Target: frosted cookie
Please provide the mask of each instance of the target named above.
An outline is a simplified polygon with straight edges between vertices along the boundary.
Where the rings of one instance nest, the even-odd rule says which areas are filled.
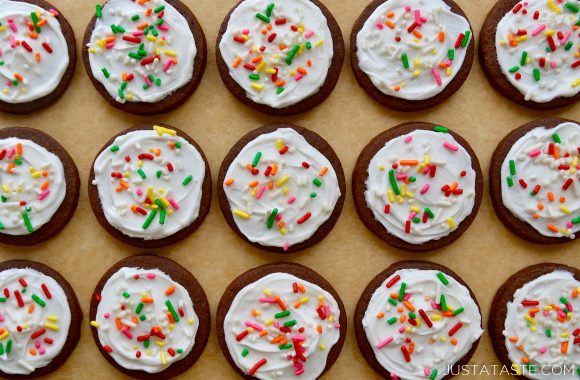
[[[352,186],[356,209],[363,223],[382,240],[397,248],[410,251],[425,251],[440,248],[451,243],[461,236],[472,223],[478,211],[483,195],[483,178],[478,159],[470,145],[459,135],[442,126],[420,122],[409,122],[397,126],[378,135],[362,151],[353,172]]]
[[[456,274],[448,268],[434,263],[422,261],[402,261],[394,264],[374,278],[364,291],[356,307],[354,326],[358,345],[364,357],[372,368],[384,378],[412,380],[428,379],[437,380],[450,378],[468,363],[476,350],[483,331],[481,313],[477,300],[468,285]]]
[[[50,106],[65,92],[73,76],[76,59],[75,40],[74,33],[66,18],[53,6],[44,0],[0,0],[0,111],[19,114],[26,114]]]
[[[488,329],[494,350],[501,363],[516,373],[518,379],[546,380],[551,379],[576,380],[580,374],[580,327],[577,313],[580,308],[580,270],[561,264],[543,263],[524,268],[510,277],[498,290],[493,301],[489,318]]]
[[[490,169],[490,192],[494,208],[499,218],[507,228],[522,238],[534,243],[543,244],[563,243],[571,241],[580,229],[580,176],[578,171],[580,167],[580,124],[574,121],[560,118],[534,120],[516,129],[506,136],[499,144],[493,154]]]
[[[30,379],[46,375],[58,369],[67,360],[79,341],[81,324],[83,315],[72,287],[58,272],[42,264],[26,260],[13,260],[0,263],[0,335],[0,374],[3,378],[16,379]]]
[[[181,241],[195,231],[202,223],[210,209],[211,197],[211,175],[207,161],[201,149],[194,140],[182,131],[165,124],[156,124],[130,128],[120,133],[105,144],[95,159],[89,177],[89,198],[94,213],[101,225],[114,237],[128,244],[145,248],[158,248]]]
[[[344,59],[344,45],[340,28],[329,10],[319,0],[242,0],[231,10],[222,23],[217,39],[216,56],[219,71],[224,84],[239,101],[261,112],[277,115],[287,115],[300,113],[315,107],[330,95],[338,80]]]
[[[321,136],[307,129],[291,125],[281,124],[262,127],[248,133],[235,144],[223,161],[218,178],[218,195],[221,210],[231,228],[241,237],[253,246],[277,253],[287,253],[299,251],[315,244],[324,238],[332,229],[341,212],[345,196],[345,179],[340,161],[330,146]]]
[[[48,135],[38,130],[30,128],[13,127],[0,129],[0,243],[19,245],[33,245],[53,237],[63,229],[72,217],[78,203],[80,183],[77,167],[68,153],[58,142]]]
[[[456,92],[466,79],[471,69],[475,53],[475,46],[473,32],[466,15],[456,3],[450,0],[374,0],[365,9],[354,24],[351,34],[351,45],[353,49],[351,56],[351,63],[356,79],[364,90],[372,97],[385,106],[400,111],[415,111],[434,106],[444,101]]]
[[[580,0],[557,1],[553,0],[501,0],[491,9],[483,25],[479,41],[479,55],[483,70],[490,82],[497,91],[516,103],[535,109],[550,109],[574,104],[580,97],[580,35],[577,30],[580,23]]]
[[[245,379],[298,379],[311,380],[319,378],[334,364],[340,353],[346,336],[347,320],[345,309],[337,293],[325,279],[315,272],[301,265],[288,263],[276,263],[251,269],[234,280],[227,288],[218,305],[216,326],[220,347],[227,360],[237,373]]]
[[[194,92],[202,78],[206,63],[207,53],[205,37],[202,28],[189,8],[179,0],[159,0],[145,1],[123,0],[109,0],[102,5],[96,5],[96,13],[89,24],[85,33],[82,52],[85,69],[99,93],[113,106],[127,112],[144,115],[158,114],[170,111],[182,105]]]
[[[93,338],[100,352],[110,364],[123,373],[134,378],[147,379],[167,379],[177,376],[191,367],[197,360],[206,346],[210,330],[210,315],[208,302],[204,290],[190,272],[172,260],[152,255],[140,255],[123,259],[111,267],[103,276],[96,287],[90,306],[90,316]]]

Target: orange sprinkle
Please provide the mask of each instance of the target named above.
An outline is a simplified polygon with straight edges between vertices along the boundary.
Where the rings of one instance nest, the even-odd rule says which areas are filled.
[[[38,34],[34,32],[31,32],[27,35],[32,39],[36,39],[38,38]]]
[[[555,159],[558,159],[560,156],[560,154],[556,146],[554,146],[554,150],[553,155]]]
[[[401,315],[400,319],[399,319],[401,323],[404,323],[406,319],[406,315]]]
[[[7,330],[4,328],[0,328],[0,335],[5,334],[3,333]]]
[[[552,231],[556,233],[559,232],[559,229],[555,226],[552,224],[548,224],[547,227]]]
[[[14,169],[15,165],[13,162],[10,162],[8,166],[8,173],[11,174],[12,174],[12,170]]]
[[[303,285],[302,284],[298,284],[298,288],[301,293],[305,293],[305,289]]]
[[[395,15],[395,13],[391,11],[392,12],[388,12],[386,16],[389,18],[393,18]]]
[[[516,348],[520,351],[523,351],[524,349],[525,348],[521,345]]]
[[[270,24],[268,24],[266,28],[268,29],[266,30],[271,30],[272,29],[272,25]]]
[[[514,34],[512,33],[510,33],[508,38],[510,46],[514,46],[512,47],[518,46],[518,44],[516,40],[515,42]]]
[[[250,189],[251,188],[257,187],[256,186],[260,183],[257,180],[255,180],[253,181],[249,184]]]
[[[415,166],[419,164],[419,161],[417,160],[400,160],[400,165],[407,166]]]
[[[272,340],[271,343],[274,344],[278,343],[279,342],[283,339],[285,339],[281,336],[278,336]]]
[[[441,70],[442,68],[442,70],[447,68],[447,66],[444,62],[440,62],[442,63],[438,63],[440,64],[438,65]]]
[[[278,225],[279,228],[281,229],[285,227],[285,222],[281,221]]]
[[[543,210],[544,208],[544,206],[542,202],[538,202],[538,205],[537,206],[539,210]]]
[[[409,354],[413,354],[415,346],[414,342],[412,341],[411,340],[409,347]]]
[[[268,186],[267,186],[269,190],[272,190],[274,186],[274,184],[271,180],[268,184]]]
[[[132,319],[133,323],[138,324],[138,319],[135,315],[131,317],[133,318]]]
[[[458,183],[457,182],[453,182],[450,187],[450,191],[451,189],[452,191],[456,189],[458,185]]]
[[[254,307],[251,311],[252,316],[254,316],[254,317],[258,315],[258,312]]]
[[[149,24],[146,22],[142,23],[137,26],[137,29],[142,30],[148,27]]]
[[[122,328],[121,322],[120,318],[117,317],[115,320],[116,324],[118,330],[121,330]]]
[[[529,359],[528,358],[524,356],[524,357],[521,358],[521,360],[524,364],[528,364],[529,363]]]
[[[445,39],[445,33],[446,32],[442,31],[440,32],[439,33],[439,37],[438,35],[439,42],[443,43]]]
[[[394,88],[394,90],[398,92],[399,90],[400,92],[401,87],[399,85],[395,85]]]
[[[539,219],[540,215],[538,213],[534,213],[533,216],[534,219]]]
[[[282,79],[278,81],[277,80],[276,85],[277,87],[281,87],[285,85],[286,81],[285,83],[285,80]]]
[[[114,42],[116,39],[116,37],[114,36],[112,36],[107,38],[104,40],[108,43]]]
[[[454,315],[454,313],[450,311],[446,311],[448,312],[443,312],[442,315],[446,317],[453,317]]]
[[[126,189],[126,188],[130,188],[129,187],[128,183],[123,180],[120,181],[120,186]]]
[[[572,296],[573,298],[577,298],[579,293],[578,289],[576,288],[572,290]]]
[[[395,26],[390,20],[386,20],[386,24],[390,29],[394,29],[395,27]]]
[[[300,74],[305,75],[307,74],[307,70],[301,67],[297,68],[297,70]]]
[[[398,294],[392,293],[391,292],[390,297],[394,299],[398,299]]]
[[[321,325],[318,325],[317,328],[317,332],[320,334],[322,334],[323,330]]]
[[[283,51],[284,50],[286,49],[286,45],[284,44],[279,44],[279,50]]]
[[[421,39],[423,37],[421,33],[416,30],[414,32],[413,30],[413,35],[418,38]]]
[[[412,312],[416,311],[415,310],[415,307],[410,303],[408,301],[404,301],[404,303],[403,303],[407,309],[411,311]]]
[[[312,67],[312,62],[309,58],[307,61],[307,65],[308,67]]]
[[[287,307],[286,307],[285,303],[281,300],[279,296],[275,296],[275,301],[283,311],[285,311]]]
[[[155,154],[158,158],[161,154],[161,150],[159,148],[155,151]]]
[[[320,170],[319,175],[321,177],[325,175],[328,171],[328,167],[324,166],[326,167],[324,167]]]
[[[557,320],[558,318],[558,322],[559,321],[562,323],[566,322],[565,321],[565,319],[560,316],[558,316]]]
[[[565,196],[561,196],[559,200],[561,202],[559,203],[564,203],[566,202],[566,198]]]
[[[263,35],[266,35],[268,31],[266,30],[268,29],[262,29],[261,32]]]
[[[41,185],[41,189],[44,190],[47,188],[48,188],[49,184],[49,183],[50,182],[46,181]]]
[[[142,303],[153,303],[153,299],[149,297],[143,297],[141,300]]]
[[[30,304],[29,308],[28,309],[28,313],[31,314],[33,313],[35,306],[35,304]]]
[[[249,171],[252,171],[254,169],[252,165],[251,164],[247,164],[246,167]]]
[[[404,311],[405,310],[401,307],[398,307],[397,310],[399,313],[403,313]]]
[[[295,309],[298,309],[301,305],[300,301],[298,301],[293,304],[293,305]]]
[[[236,68],[241,64],[242,60],[242,58],[241,57],[237,57],[234,61],[233,65],[231,65],[235,68]]]
[[[43,170],[42,172],[42,176],[45,177],[49,176],[48,175],[48,174],[47,170]]]
[[[260,55],[256,57],[255,56],[252,60],[252,63],[257,63],[262,61],[263,57]]]
[[[568,350],[568,341],[566,341],[562,343],[561,352],[561,353],[566,354]]]
[[[377,318],[380,319],[384,317],[384,313],[383,312],[379,312],[377,315]]]
[[[233,178],[230,178],[225,181],[226,186],[228,186],[228,187],[232,185],[235,181]]]
[[[171,324],[175,324],[175,321],[173,316],[171,312],[167,312],[167,317],[170,323]]]
[[[274,164],[271,171],[271,176],[275,176],[276,173],[278,169],[278,165],[276,164]]]
[[[511,336],[510,338],[509,336],[509,341],[514,343],[518,342],[518,338],[515,336]]]
[[[548,192],[548,199],[552,202],[553,202],[555,198],[553,193],[552,192]]]
[[[148,17],[152,14],[152,9],[150,8],[148,8],[146,14]]]
[[[42,19],[37,22],[37,26],[40,27],[41,27],[47,24],[48,22],[49,21],[45,18],[43,19]]]
[[[174,287],[176,286],[170,286],[166,289],[165,294],[169,296],[170,295],[174,293],[176,288]]]
[[[16,147],[18,155],[22,155],[23,149],[22,150],[22,145],[21,143],[17,143]]]
[[[262,337],[268,334],[268,331],[266,330],[262,330],[259,335]]]
[[[37,353],[35,349],[33,348],[31,348],[30,347],[29,352],[32,356],[36,356]]]
[[[452,345],[457,345],[458,341],[457,343],[457,339],[453,338],[450,340],[450,341]]]
[[[16,73],[14,75],[15,79],[16,79],[21,82],[23,81],[23,77],[20,74]]]

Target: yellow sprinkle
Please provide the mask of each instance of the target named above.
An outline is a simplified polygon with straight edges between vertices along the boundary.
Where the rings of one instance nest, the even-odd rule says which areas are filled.
[[[7,331],[6,331],[1,335],[0,336],[0,341],[4,340],[10,336],[10,333]]]
[[[421,62],[422,61],[418,58],[415,58],[413,62],[414,62],[414,66],[420,66]]]
[[[265,324],[266,326],[270,326],[273,325],[274,321],[271,319],[270,319],[266,321]]]
[[[147,38],[148,41],[151,42],[156,42],[157,38],[152,35],[148,35]]]
[[[159,199],[166,209],[170,206],[170,204],[165,197],[159,197]]]
[[[92,47],[89,49],[89,51],[92,55],[93,54],[96,52],[96,49]]]
[[[59,326],[55,324],[46,322],[44,326],[49,329],[55,331],[59,331]]]
[[[535,325],[536,323],[536,321],[527,314],[525,316],[524,314],[524,319],[530,323],[530,324]]]
[[[191,319],[188,319],[187,323],[190,325],[193,325],[194,323],[194,322],[193,318],[189,318]]]
[[[0,26],[0,32],[4,32],[6,29],[6,27],[4,26]]]
[[[421,75],[421,71],[420,70],[417,70],[413,71],[413,76],[415,77],[419,77]]]
[[[505,47],[506,45],[506,41],[505,40],[501,40],[500,43],[500,45]]]
[[[402,197],[405,197],[407,192],[406,189],[406,184],[402,184],[401,186],[400,193]]]
[[[418,167],[417,172],[422,172],[426,165],[425,163],[421,163]]]
[[[384,171],[385,169],[384,165],[380,165],[379,168],[380,171]]]
[[[556,31],[552,29],[549,29],[545,31],[544,34],[546,36],[551,36],[555,34],[556,32]]]
[[[127,93],[127,98],[130,102],[133,98],[133,94],[129,93],[128,95]]]
[[[289,193],[289,189],[290,188],[286,187],[283,189],[283,194],[286,195]]]
[[[48,320],[52,322],[58,322],[58,317],[54,315],[48,315],[47,317],[47,321]]]
[[[285,228],[281,228],[280,231],[281,234],[284,235],[288,232],[287,231]]]
[[[431,320],[435,321],[439,321],[443,318],[439,315],[433,315],[429,318],[431,318]]]
[[[159,340],[157,340],[156,343],[159,347],[163,347],[165,344],[163,341]]]
[[[451,76],[453,72],[451,67],[448,67],[446,70],[446,76],[449,77]]]
[[[319,346],[320,350],[325,350],[326,348],[326,346],[325,345],[321,343]]]
[[[409,208],[411,209],[410,210],[414,212],[418,213],[420,212],[420,208],[416,207],[417,206],[413,206]]]
[[[256,67],[257,72],[261,72],[264,68],[266,64],[265,60],[264,62],[263,60],[257,67],[257,69]]]
[[[408,198],[414,199],[413,198],[415,197],[414,193],[407,190],[407,194],[406,194]]]
[[[159,125],[154,125],[153,128],[158,134],[160,136],[164,135],[162,134],[167,134],[171,136],[176,136],[177,132],[175,130],[164,127],[158,126]]]
[[[387,194],[388,194],[389,201],[390,203],[394,203],[395,200],[393,191],[392,190],[388,190]]]
[[[569,214],[570,212],[570,211],[566,206],[562,205],[560,205],[560,210],[566,214]]]
[[[238,216],[244,219],[250,219],[251,217],[251,215],[246,212],[236,209],[232,211],[234,212],[233,213]]]
[[[328,317],[328,321],[331,322],[334,320],[334,316],[332,315]]]
[[[148,356],[151,356],[152,352],[151,349],[149,349],[146,351],[146,355]]]
[[[99,322],[95,321],[91,321],[90,324],[92,326],[96,328],[99,328],[100,326]]]
[[[285,176],[277,182],[277,186],[280,187],[282,186],[288,181],[289,177],[287,174],[286,176]]]
[[[554,4],[553,0],[547,0],[547,4],[552,11],[558,14],[562,13],[561,12],[561,9]]]
[[[268,289],[266,289],[263,291],[264,295],[269,296],[269,297],[272,296],[272,292]]]
[[[430,155],[425,154],[424,156],[424,160],[425,164],[429,164],[431,161]]]
[[[265,73],[266,73],[270,75],[271,75],[276,73],[276,70],[272,68],[267,68],[265,69]]]
[[[544,306],[543,310],[547,311],[551,311],[552,310],[552,306],[546,305],[548,306]]]
[[[448,218],[448,220],[447,221],[450,227],[451,228],[455,228],[455,223],[453,218]]]
[[[569,337],[569,333],[567,332],[563,332],[561,335],[562,338],[567,338]]]
[[[397,201],[399,204],[403,204],[404,202],[404,198],[400,195],[398,196],[397,197]]]
[[[440,339],[441,342],[446,342],[447,338],[445,336],[441,336]]]
[[[256,90],[258,91],[262,91],[264,87],[264,85],[263,84],[255,83],[251,83],[251,87]]]
[[[168,49],[164,50],[165,55],[173,57],[177,56],[177,52],[170,50],[166,50]]]
[[[523,36],[519,36],[514,39],[518,42],[522,42],[527,40],[528,38],[528,36],[526,35],[521,35]]]
[[[571,86],[574,88],[578,87],[580,84],[580,78],[578,79],[577,79],[573,82],[572,82]]]
[[[304,304],[308,302],[309,301],[309,297],[305,296],[306,297],[302,297],[300,300],[301,303]]]
[[[162,351],[160,355],[161,355],[161,361],[162,365],[166,365],[167,361],[166,363],[166,356],[164,351]]]
[[[319,40],[318,43],[317,41],[315,46],[318,47],[322,46],[324,43],[324,41],[323,40]]]
[[[152,201],[150,202],[154,202],[155,201],[155,197],[154,193],[153,188],[152,186],[148,186],[148,198]]]
[[[280,139],[279,138],[276,142],[276,146],[278,151],[282,149],[283,147],[283,141]]]

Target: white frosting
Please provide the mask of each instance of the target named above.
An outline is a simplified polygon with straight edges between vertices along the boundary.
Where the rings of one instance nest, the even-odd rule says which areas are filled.
[[[89,59],[93,77],[103,84],[110,96],[120,103],[131,102],[155,103],[170,95],[188,83],[192,78],[194,67],[194,60],[197,53],[195,41],[186,18],[171,5],[163,0],[154,0],[146,2],[142,5],[138,1],[122,0],[109,0],[102,9],[102,17],[97,19],[90,41],[87,45],[89,49]],[[138,53],[140,44],[144,44],[142,57],[131,56]],[[113,33],[111,25],[120,26],[125,30]],[[145,29],[139,27],[148,23],[148,34],[144,35]],[[106,42],[110,37],[117,37],[113,42]],[[149,9],[153,10],[150,16],[146,16]],[[136,41],[125,41],[125,36]],[[132,18],[136,15],[140,16],[134,22]],[[155,58],[151,63],[146,62],[151,58]],[[103,69],[107,70],[109,77],[104,73]],[[163,24],[157,24],[162,18]],[[161,7],[165,8],[161,11],[157,12]],[[151,75],[153,79],[145,78]]]
[[[18,138],[0,139],[0,197],[0,233],[11,235],[24,235],[32,233],[50,221],[59,208],[67,192],[63,165],[59,157],[32,141]],[[30,222],[30,227],[27,226],[26,217]],[[18,153],[21,148],[21,154]]]
[[[524,2],[519,2],[514,8],[505,14],[498,24],[495,39],[497,56],[501,70],[511,84],[523,94],[526,100],[541,103],[549,102],[559,97],[572,97],[580,92],[580,66],[572,67],[573,63],[578,61],[578,47],[580,40],[578,32],[573,30],[573,26],[578,23],[580,13],[571,11],[563,5],[570,3],[573,7],[580,7],[580,0],[567,0],[565,4],[551,0],[527,0],[525,6],[521,6]],[[553,40],[555,50],[550,49],[549,34]],[[528,55],[523,66],[521,62],[524,52]],[[537,68],[540,80],[535,79],[534,72]],[[546,59],[543,68],[540,61],[541,58]],[[527,31],[525,35],[517,31]],[[518,70],[510,73],[510,69]],[[534,16],[538,11],[538,18]]]
[[[0,0],[0,89],[0,101],[14,104],[32,102],[52,93],[58,86],[69,64],[68,46],[57,17],[38,6],[25,2],[19,2],[7,0]],[[32,22],[32,12],[36,15],[40,33],[33,27],[32,32],[27,24]]]
[[[273,108],[281,108],[291,106],[318,92],[325,82],[334,55],[332,38],[325,15],[314,3],[308,0],[244,0],[233,11],[228,22],[227,29],[220,40],[219,47],[222,58],[228,66],[230,75],[246,92],[247,97],[256,103],[268,105]],[[256,17],[257,12],[266,18],[267,10],[270,4],[274,5],[268,23]],[[291,53],[295,46],[300,48],[288,65],[287,59],[291,58]],[[253,79],[248,77],[253,74],[260,77]],[[284,44],[284,49],[280,49],[280,44]],[[233,39],[241,39],[241,43]],[[258,57],[262,57],[261,61],[257,61]],[[282,25],[281,20],[287,20]],[[272,75],[277,68],[277,74]],[[252,65],[247,69],[246,64]]]
[[[174,135],[175,131],[163,127],[153,126],[158,130],[139,130],[117,137],[112,145],[101,152],[95,161],[94,168],[95,178],[92,184],[97,186],[102,208],[108,223],[127,236],[149,240],[159,239],[172,235],[193,223],[199,215],[205,171],[205,163],[199,151],[182,137]],[[147,220],[155,213],[151,222],[147,226]],[[145,153],[150,158],[143,158]]]
[[[401,269],[397,271],[383,282],[375,291],[372,296],[362,322],[368,340],[373,349],[376,358],[383,368],[402,379],[409,380],[422,380],[430,377],[436,369],[435,379],[443,379],[449,372],[450,367],[467,354],[482,334],[480,312],[468,289],[451,276],[443,274],[448,284],[444,284],[437,276],[439,272],[435,270]],[[398,297],[403,282],[406,284],[405,299],[415,311],[410,310],[408,306],[390,296],[394,293]],[[407,363],[401,350],[403,345],[410,354],[411,361]],[[432,322],[431,328],[418,311],[423,310]],[[449,316],[444,316],[441,297],[444,296]],[[385,287],[395,276],[401,276],[390,288]],[[415,314],[416,327],[409,321],[411,312]],[[462,325],[454,334],[449,334],[460,321]],[[456,315],[452,312],[460,308],[465,309]],[[395,301],[396,306],[392,305],[389,300]],[[392,317],[396,322],[390,324]],[[411,340],[414,345],[411,349]],[[401,322],[402,317],[406,318]]]
[[[0,336],[0,371],[5,374],[18,375],[27,375],[49,364],[53,359],[59,355],[67,339],[71,321],[71,312],[66,294],[59,284],[52,278],[32,268],[15,268],[0,272],[0,328],[2,332]],[[22,299],[22,305],[18,301],[16,291]],[[50,297],[44,291],[42,285],[45,285]]]
[[[548,274],[543,275],[527,283],[514,293],[513,301],[507,303],[507,313],[504,328],[505,343],[509,358],[526,377],[532,379],[551,379],[574,380],[578,379],[577,371],[580,366],[580,346],[573,342],[580,337],[577,333],[580,321],[578,314],[580,307],[580,298],[572,296],[573,290],[580,291],[580,282],[575,279],[569,271],[557,270]],[[538,305],[523,306],[522,301],[539,301]],[[571,304],[571,312],[562,301],[562,297]],[[522,358],[527,358],[531,368],[524,364]],[[565,354],[561,352],[567,343]]]
[[[92,327],[97,328],[99,340],[102,346],[111,348],[109,355],[123,368],[154,373],[161,372],[174,363],[185,358],[191,351],[194,345],[199,323],[190,295],[182,285],[172,280],[170,276],[160,270],[123,267],[108,279],[101,292],[101,300],[98,305],[95,321],[91,322]],[[167,304],[169,300],[177,316],[170,321],[169,313],[173,315]],[[158,335],[152,335],[153,328],[160,328]],[[169,288],[173,288],[173,293],[167,294]],[[117,328],[117,318],[122,328]]]
[[[249,240],[263,245],[287,248],[310,238],[322,224],[329,219],[341,194],[336,173],[328,159],[306,141],[302,135],[290,128],[280,128],[273,132],[260,135],[244,147],[233,161],[228,169],[223,187],[233,213],[236,225]],[[255,175],[248,169],[247,165],[251,166],[258,152],[262,154],[256,167],[259,172]],[[276,217],[269,229],[267,223],[275,208],[277,212]],[[276,167],[276,171],[271,170],[269,176],[264,176],[268,169]],[[311,213],[307,220],[301,221],[307,213]],[[304,162],[308,164],[308,169],[303,166]],[[233,179],[233,184],[227,185]]]
[[[575,235],[580,229],[580,164],[579,160],[580,152],[580,125],[573,122],[565,122],[555,128],[547,129],[543,127],[534,129],[528,132],[511,147],[502,165],[501,170],[502,201],[505,207],[509,209],[515,217],[529,224],[542,235],[552,237],[560,237],[564,236],[574,239]],[[557,156],[549,153],[551,144],[556,148]],[[514,161],[515,175],[511,174],[510,161]],[[561,143],[555,143],[554,134],[558,135]],[[533,195],[538,184],[540,188],[538,193]],[[508,178],[510,178],[513,184],[511,187]]]
[[[361,70],[368,75],[374,86],[387,95],[408,100],[422,100],[434,97],[446,88],[460,70],[465,59],[468,45],[472,38],[472,32],[468,21],[464,17],[452,12],[450,6],[441,0],[388,0],[377,7],[361,28],[356,38],[358,64]],[[455,46],[461,35],[461,42],[467,31],[469,35],[465,37],[465,45]],[[453,50],[452,60],[449,49]],[[444,33],[442,40],[439,33]],[[418,16],[420,26],[416,21]]]
[[[475,201],[475,192],[476,174],[472,166],[471,156],[454,138],[451,134],[418,129],[406,135],[397,137],[386,142],[384,147],[373,157],[369,164],[365,195],[367,205],[372,211],[375,217],[389,233],[409,243],[418,244],[444,237],[456,230],[461,222],[472,213]],[[453,183],[457,183],[456,190],[462,189],[463,193],[443,191],[444,186],[453,187]],[[390,181],[391,170],[395,178],[399,194],[398,196]],[[401,160],[413,160],[418,161],[413,165],[402,165]],[[431,166],[436,166],[434,177],[431,177]],[[425,215],[427,208],[433,213],[433,217]],[[410,232],[406,233],[407,221],[410,221]],[[456,151],[446,147],[449,143]],[[412,178],[416,178],[416,182],[411,182]],[[395,170],[392,165],[398,165]],[[465,170],[465,176],[461,175]]]
[[[330,351],[340,338],[340,309],[332,295],[317,285],[306,281],[287,273],[272,273],[246,286],[235,296],[224,320],[225,339],[232,359],[243,372],[248,374],[259,361],[266,359],[265,364],[261,365],[252,375],[258,379],[282,379],[297,378],[306,380],[318,378],[326,366],[326,361]],[[276,314],[283,312],[283,308],[273,300],[278,296],[289,315],[276,318]],[[281,330],[287,322],[296,321],[289,333]],[[299,359],[294,363],[297,353],[295,348],[301,346],[303,350],[302,355],[305,360]],[[322,310],[323,320],[317,309]],[[293,283],[298,287],[295,292]],[[303,293],[298,286],[303,287]],[[257,313],[251,313],[254,308]],[[244,356],[246,349],[248,353]]]

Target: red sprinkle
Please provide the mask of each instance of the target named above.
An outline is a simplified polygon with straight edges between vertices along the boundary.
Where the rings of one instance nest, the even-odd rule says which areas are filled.
[[[245,42],[244,38],[243,38],[239,36],[235,36],[233,37],[234,41],[235,41],[241,44],[244,44]]]
[[[244,68],[245,68],[251,71],[253,71],[257,68],[255,66],[248,63],[246,63],[245,65],[244,63]]]
[[[169,172],[173,172],[174,170],[173,165],[171,163],[167,163],[167,168]]]
[[[20,284],[24,287],[27,287],[27,283],[26,282],[23,278],[19,278],[19,280],[18,280]]]
[[[50,54],[54,53],[53,52],[53,50],[49,44],[45,42],[43,42],[42,45],[45,50]]]
[[[288,150],[289,149],[288,146],[284,146],[279,152],[281,155],[285,154]]]
[[[573,179],[572,178],[568,178],[567,180],[562,187],[563,190],[567,190],[573,182]]]
[[[240,334],[236,336],[236,339],[238,342],[244,339],[249,333],[247,329],[246,329],[244,330],[243,330]]]
[[[171,348],[170,348],[166,351],[168,352],[170,356],[174,357],[176,354],[176,352]]]
[[[266,176],[266,177],[270,175],[272,170],[272,167],[269,165],[268,165],[264,172],[264,176]]]
[[[44,342],[49,345],[51,345],[53,343],[53,339],[46,337],[45,339],[44,337]]]
[[[552,35],[550,35],[547,37],[551,51],[555,51],[556,49],[556,45]]]
[[[24,307],[24,303],[21,296],[20,292],[17,290],[14,291],[15,298],[16,296],[17,302],[19,307]]]
[[[539,301],[525,300],[523,302],[522,300],[522,305],[526,307],[534,306],[538,306],[539,305]]]
[[[104,350],[108,353],[111,353],[113,351],[111,347],[107,345],[103,346]]]
[[[411,221],[409,220],[406,221],[405,231],[408,235],[410,233]]]
[[[267,363],[267,359],[264,358],[259,361],[250,369],[249,374],[251,376],[253,376],[257,371],[260,367]]]
[[[23,41],[25,40],[21,41],[21,45],[29,52],[32,52],[33,50],[31,46],[25,41]]]
[[[322,320],[325,320],[326,319],[326,315],[322,308],[323,307],[319,307],[317,310],[317,312],[319,316]]]
[[[448,334],[450,337],[452,336],[463,326],[462,322],[458,322],[451,330],[450,329]]]
[[[396,276],[392,278],[392,279],[387,282],[386,287],[389,288],[390,288],[401,279],[400,275],[396,275]]]
[[[311,212],[307,212],[307,213],[303,215],[300,219],[297,220],[297,224],[302,224],[308,220],[311,216]]]
[[[46,331],[43,327],[32,334],[31,337],[33,339],[35,339],[39,337],[45,333],[46,333]]]
[[[310,164],[306,162],[302,162],[302,166],[307,169],[310,168]]]
[[[155,58],[156,57],[149,57],[147,58],[146,58],[141,61],[141,65],[144,66],[145,66],[154,62]]]
[[[143,153],[138,155],[138,159],[141,160],[145,159],[149,160],[153,160],[154,158],[153,154]]]
[[[424,321],[428,326],[430,328],[434,327],[433,326],[433,324],[429,317],[423,309],[419,309],[419,313]]]
[[[268,38],[268,42],[271,43],[274,41],[277,35],[276,33],[272,33]]]
[[[519,3],[514,7],[513,12],[514,14],[518,13],[518,11],[522,8],[522,4],[520,3]]]
[[[384,209],[384,213],[387,214],[391,213],[390,212],[390,204],[386,204]]]
[[[276,25],[283,25],[287,23],[286,19],[282,18],[280,19],[276,19],[275,22]]]
[[[123,40],[137,44],[139,44],[141,43],[141,39],[136,37],[128,36],[123,36],[122,38]]]
[[[525,189],[529,186],[527,184],[523,179],[519,179],[519,182],[521,186]]]
[[[411,360],[410,354],[409,353],[406,347],[407,346],[401,346],[401,350],[404,356],[406,362],[410,362]]]
[[[434,177],[436,173],[436,165],[432,165],[430,168],[430,174],[429,172],[430,177]]]
[[[464,38],[464,34],[462,33],[460,33],[457,40],[455,44],[455,49],[458,49],[461,45],[463,38]]]

